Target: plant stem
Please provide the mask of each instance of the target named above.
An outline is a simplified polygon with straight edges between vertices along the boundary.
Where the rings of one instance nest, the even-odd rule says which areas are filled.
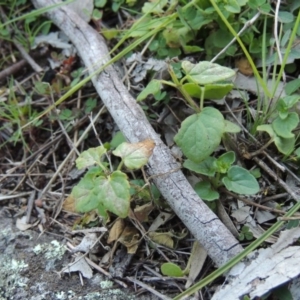
[[[222,20],[225,24],[234,37],[235,37],[243,51],[248,60],[258,81],[263,89],[266,96],[271,97],[271,94],[266,84],[262,79],[248,51],[240,38],[234,29],[223,14],[218,6],[215,1],[216,0],[210,0],[210,1],[212,5],[219,15]]]
[[[278,74],[277,79],[272,92],[272,97],[273,97],[278,87],[280,81],[282,77],[287,60],[290,54],[291,49],[296,35],[299,28],[300,20],[300,9],[295,23],[293,27],[293,30],[288,43],[283,60],[281,66],[280,70]],[[280,49],[277,50],[280,51]]]
[[[122,159],[117,168],[118,171],[120,171],[124,164],[124,160]]]
[[[175,73],[171,65],[168,65],[168,71],[174,84],[173,86],[171,82],[169,83],[167,82],[165,83],[175,87],[176,87],[183,96],[184,98],[188,103],[195,111],[195,112],[199,113],[200,111],[199,107],[197,105],[192,98],[185,90],[182,86],[183,81],[184,83],[185,77],[179,82],[178,78],[177,78]]]

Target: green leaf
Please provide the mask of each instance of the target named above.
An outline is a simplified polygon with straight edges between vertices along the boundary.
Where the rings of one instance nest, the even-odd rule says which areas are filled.
[[[243,241],[245,239],[245,235],[242,231],[239,235],[239,237],[238,237],[240,241]]]
[[[145,14],[149,13],[158,14],[162,14],[164,12],[163,9],[166,5],[168,1],[169,0],[161,0],[157,1],[158,0],[154,1],[150,2],[152,3],[146,2],[144,5],[142,9],[142,12]]]
[[[124,218],[128,215],[130,202],[129,183],[126,175],[120,171],[115,171],[109,176],[95,176],[88,174],[73,188],[71,195],[75,200],[75,207],[77,212],[88,212],[97,208],[101,211],[104,209],[113,213],[120,217]]]
[[[288,155],[292,153],[295,147],[295,137],[291,138],[286,138],[276,137],[274,140],[274,142],[276,146],[280,152],[286,155]]]
[[[178,5],[177,10],[181,23],[183,24],[188,28],[190,28],[194,30],[198,30],[203,26],[210,23],[213,19],[213,16],[205,13],[201,8],[197,9],[197,10],[192,6],[186,8],[182,8]],[[197,1],[197,5],[202,8],[206,7],[210,5],[209,1],[203,0],[201,0],[202,4]]]
[[[196,163],[188,159],[183,163],[183,166],[188,169],[197,173],[202,174],[207,176],[212,177],[215,175],[216,170],[215,161],[216,163],[216,158],[210,156],[206,158],[206,159],[199,163]]]
[[[293,112],[294,113],[289,113],[287,117],[284,119],[280,119],[282,118],[278,117],[272,122],[272,126],[277,135],[284,138],[292,138],[294,137],[294,133],[293,135],[292,130],[296,128],[299,122],[299,117],[297,113]]]
[[[287,230],[298,227],[300,222],[298,221],[300,220],[291,220],[289,221],[288,221],[286,225],[286,229],[289,229]]]
[[[233,84],[209,84],[205,85],[204,99],[221,99],[225,97],[232,89],[233,88]]]
[[[240,13],[241,10],[240,6],[239,6],[232,1],[230,1],[234,3],[229,4],[231,5],[226,5],[224,6],[225,8],[228,12],[236,14]]]
[[[260,178],[261,177],[261,173],[259,168],[255,168],[255,169],[250,170],[250,173],[256,178]]]
[[[82,169],[90,166],[97,165],[102,166],[102,157],[107,151],[105,147],[103,146],[98,146],[100,147],[92,148],[82,152],[78,158],[76,160],[76,166],[78,169]]]
[[[161,273],[166,276],[175,277],[183,277],[184,275],[184,273],[179,266],[173,263],[163,263],[161,267]]]
[[[179,131],[174,138],[174,139],[177,144],[181,149],[186,156],[186,157],[195,162],[200,162],[206,158],[215,151],[215,149],[220,145],[222,135],[224,131],[224,120],[223,116],[217,109],[210,107],[205,107],[200,114],[195,114],[189,117],[182,122],[181,127]]]
[[[230,152],[225,153],[218,158],[215,163],[217,167],[217,172],[225,174],[229,168],[233,163],[235,160],[235,153],[232,151],[228,151]]]
[[[141,101],[145,99],[148,95],[153,94],[151,95],[155,94],[161,90],[161,84],[159,80],[154,80],[156,79],[152,80],[151,80],[143,91],[138,95],[137,100],[137,101]]]
[[[74,117],[72,111],[73,110],[68,109],[63,109],[60,113],[59,115],[59,119],[62,120],[70,120],[74,119]]]
[[[249,233],[245,233],[245,236],[246,240],[250,241],[251,240],[253,239],[253,235],[252,232],[247,232]]]
[[[265,124],[257,127],[258,132],[259,131],[263,131],[267,132],[270,136],[273,141],[274,139],[274,142],[278,150],[282,153],[286,155],[288,155],[294,150],[295,142],[295,137],[291,138],[284,138],[277,136],[272,126],[273,125],[269,125]]]
[[[204,99],[221,99],[226,95],[232,90],[233,86],[232,84],[208,84],[206,85],[205,86],[204,95]],[[200,98],[201,96],[201,88],[198,84],[192,83],[187,83],[183,85],[184,90],[190,95],[190,96]]]
[[[298,159],[299,157],[300,159],[300,147],[298,147],[294,152]]]
[[[198,46],[192,45],[182,45],[182,47],[184,51],[185,54],[195,53],[196,52],[200,52],[204,50],[204,48]]]
[[[223,177],[222,181],[228,190],[239,194],[243,194],[247,195],[256,194],[259,190],[259,186],[257,181],[253,175],[247,170],[241,167],[237,166],[232,166],[228,171],[227,176]]]
[[[216,191],[211,187],[211,183],[207,181],[202,181],[198,183],[197,183],[194,188],[197,194],[198,194],[200,198],[207,201],[211,201],[219,199],[219,193]]]
[[[289,113],[288,111],[289,109],[283,99],[280,98],[277,103],[276,108],[279,114],[279,117],[282,119],[288,118],[287,117]]]
[[[98,9],[94,9],[92,13],[92,18],[95,20],[101,20],[103,16],[103,11]]]
[[[282,100],[285,104],[287,109],[291,108],[298,102],[299,102],[300,99],[300,95],[296,94],[295,95],[287,96],[286,96],[279,100]]]
[[[119,145],[113,152],[113,154],[120,157],[124,160],[124,164],[130,169],[138,169],[145,165],[148,161],[149,158],[152,154],[155,144],[153,140],[149,139],[146,140],[138,143],[132,143],[132,144],[125,142]]]
[[[94,2],[96,7],[98,7],[102,8],[106,5],[107,1],[108,0],[95,0]]]
[[[231,78],[235,75],[235,71],[229,68],[220,66],[220,65],[206,61],[199,62],[198,64],[193,64],[188,61],[182,61],[182,67],[185,72],[187,79],[191,82],[197,83],[201,85],[211,84]]]
[[[227,29],[221,30],[223,29],[219,29],[213,33],[212,34],[211,39],[212,37],[213,45],[216,47],[221,49],[228,45],[232,39],[232,35]]]
[[[294,20],[294,15],[292,13],[285,11],[279,11],[278,15],[279,19],[280,22],[283,23],[292,23]]]
[[[241,128],[239,126],[232,122],[227,120],[224,120],[225,127],[224,128],[224,132],[235,133],[237,133],[241,131]]]
[[[118,146],[124,142],[126,142],[126,139],[121,131],[118,131],[113,137],[113,138],[110,143],[111,148],[114,149],[118,147]]]
[[[192,83],[187,83],[182,86],[182,88],[192,97],[199,98],[200,100],[201,94],[201,88],[198,84]]]
[[[85,108],[85,113],[87,114],[91,112],[97,105],[97,100],[94,98],[88,98],[84,104]]]
[[[150,185],[150,189],[148,185],[146,185],[145,181],[141,179],[130,180],[130,195],[138,197],[137,196],[144,201],[158,200],[161,195],[159,191],[155,185],[154,184]]]

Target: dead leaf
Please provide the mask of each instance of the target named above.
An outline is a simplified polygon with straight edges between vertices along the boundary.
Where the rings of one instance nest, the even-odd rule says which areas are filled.
[[[173,217],[174,215],[173,213],[161,212],[155,219],[152,223],[148,231],[150,232],[155,231],[162,225],[163,225]]]
[[[188,265],[191,265],[187,281],[185,287],[186,289],[190,287],[195,281],[201,270],[207,257],[207,252],[204,248],[199,242],[195,241],[193,245],[192,251],[189,260]]]
[[[152,203],[148,203],[141,206],[137,206],[134,210],[134,214],[130,209],[129,217],[132,219],[135,219],[140,222],[144,222],[148,221],[148,217],[150,213],[153,209],[154,207]]]
[[[150,239],[154,242],[172,249],[174,248],[174,242],[172,238],[173,235],[170,233],[165,233],[149,232],[148,235]]]
[[[21,217],[23,218],[17,218],[16,225],[17,228],[22,231],[25,231],[31,228],[36,226],[39,222],[39,220],[37,221],[33,224],[27,224],[26,221],[26,216]]]
[[[224,224],[237,239],[239,235],[239,234],[234,224],[229,216],[222,203],[220,201],[217,206],[218,214],[218,216],[220,219]]]
[[[238,68],[240,73],[247,76],[251,76],[253,75],[253,71],[251,66],[247,58],[246,57],[242,57],[242,58],[236,60],[235,63],[236,67]]]
[[[250,213],[251,209],[250,206],[244,206],[238,209],[233,212],[232,212],[231,216],[235,218],[239,224],[244,224],[251,219],[252,221],[252,216],[251,218]]]
[[[127,248],[127,253],[130,254],[135,254],[137,249],[138,249],[140,238],[140,237],[139,233],[137,229],[133,227],[126,227],[123,231],[118,241],[122,244]]]
[[[72,212],[76,212],[75,207],[75,198],[70,195],[64,200],[64,202],[62,207],[65,211]]]
[[[89,251],[94,244],[96,243],[97,239],[97,235],[94,233],[89,233],[85,235],[80,244],[73,248],[72,251],[73,252],[89,252]]]
[[[66,269],[65,268],[64,273],[75,272],[79,271],[80,273],[81,271],[82,276],[89,279],[92,278],[93,274],[91,267],[89,266],[84,257],[80,256],[82,257],[76,257],[75,259],[75,263],[70,263]]]
[[[125,223],[123,219],[119,218],[120,219],[117,219],[110,230],[109,235],[107,241],[108,244],[112,243],[112,242],[117,240],[120,236],[124,229],[125,225]]]
[[[256,217],[257,221],[259,224],[263,224],[263,223],[267,222],[276,218],[276,215],[272,214],[271,212],[262,210],[258,210],[256,213]]]

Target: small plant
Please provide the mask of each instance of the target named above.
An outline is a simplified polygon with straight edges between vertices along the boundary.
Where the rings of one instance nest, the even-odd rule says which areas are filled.
[[[185,75],[179,80],[170,65],[169,71],[173,82],[161,80],[152,80],[145,89],[138,97],[138,100],[143,100],[147,95],[156,93],[161,90],[161,83],[177,88],[181,93],[189,105],[195,109],[196,113],[186,118],[182,123],[179,132],[175,135],[174,140],[181,149],[187,158],[183,165],[186,168],[198,173],[207,176],[204,180],[196,184],[195,189],[199,195],[204,200],[211,201],[219,198],[218,188],[223,185],[229,190],[241,194],[256,194],[259,190],[259,186],[254,176],[247,170],[239,166],[232,166],[235,160],[235,156],[234,152],[228,152],[220,156],[218,159],[210,156],[220,144],[222,139],[227,132],[236,133],[240,131],[238,126],[224,119],[220,111],[212,107],[203,107],[205,99],[219,99],[223,97],[232,89],[233,85],[226,80],[234,76],[235,72],[228,68],[212,63],[204,61],[197,64],[193,64],[187,61],[182,61],[182,70]],[[199,106],[194,102],[193,98],[199,98]]]
[[[78,169],[89,168],[85,175],[73,189],[70,196],[66,200],[64,206],[67,210],[70,209],[79,212],[89,212],[93,210],[97,210],[98,214],[107,220],[108,216],[107,210],[122,218],[126,218],[129,212],[130,200],[130,184],[127,175],[121,171],[124,164],[129,170],[138,169],[144,166],[152,154],[153,149],[155,145],[152,140],[146,140],[139,143],[131,144],[124,142],[117,147],[112,153],[116,156],[121,157],[121,161],[116,170],[111,170],[112,166],[109,167],[109,158],[107,162],[104,157],[108,158],[107,149],[103,146],[88,149],[80,154],[76,161],[76,165]]]
[[[241,231],[239,235],[239,240],[242,241],[246,240],[249,241],[253,239],[253,235],[249,228],[250,227],[244,226],[243,226]]]
[[[272,123],[270,124],[264,124],[257,127],[257,131],[265,131],[270,135],[271,139],[267,144],[274,142],[278,150],[282,153],[286,155],[290,155],[295,149],[295,145],[296,139],[295,135],[292,131],[298,126],[299,122],[299,118],[298,114],[294,111],[296,106],[300,99],[300,95],[294,95],[286,96],[278,100]]]
[[[184,162],[183,166],[186,168],[199,174],[205,175],[205,179],[195,185],[195,190],[202,199],[208,201],[219,199],[219,194],[216,190],[221,186],[225,186],[230,191],[240,194],[256,194],[259,190],[259,186],[254,176],[247,170],[239,166],[232,166],[235,160],[235,153],[232,151],[225,153],[218,158],[215,158],[210,156],[200,163],[196,163],[188,159]]]

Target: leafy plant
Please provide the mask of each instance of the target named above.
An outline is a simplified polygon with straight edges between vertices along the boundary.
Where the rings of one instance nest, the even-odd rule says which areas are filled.
[[[147,163],[148,159],[151,155],[155,144],[152,140],[146,140],[142,142],[133,144],[125,142],[121,143],[112,153],[116,156],[120,157],[121,161],[116,170],[110,171],[109,164],[105,159],[108,150],[103,146],[88,149],[80,154],[76,161],[76,165],[78,169],[89,168],[85,175],[73,189],[70,196],[65,203],[65,207],[72,208],[78,212],[88,212],[93,210],[97,210],[98,214],[106,220],[108,217],[107,210],[123,218],[127,216],[129,212],[130,198],[130,184],[127,175],[121,169],[123,165],[132,170],[141,168]]]
[[[276,108],[276,114],[271,124],[264,124],[257,127],[257,131],[265,131],[270,135],[271,139],[269,142],[270,143],[274,142],[279,151],[284,154],[288,155],[292,153],[295,147],[296,140],[295,135],[292,131],[298,126],[299,122],[299,115],[294,111],[290,111],[296,106],[300,99],[300,95],[292,95],[290,96],[286,96],[278,100]]]
[[[244,226],[243,226],[241,231],[239,235],[239,240],[242,241],[246,240],[248,241],[253,239],[253,235],[249,228],[250,227]]]
[[[239,194],[256,194],[259,190],[259,186],[254,176],[247,170],[239,166],[232,166],[235,160],[235,153],[231,151],[226,153],[225,153],[218,158],[215,158],[210,156],[198,164],[188,158],[184,163],[183,166],[192,171],[199,174],[205,175],[205,179],[194,186],[195,190],[202,199],[208,201],[219,199],[219,194],[216,189],[223,185],[229,190]]]
[[[208,201],[217,200],[219,197],[217,190],[222,184],[229,190],[241,194],[256,194],[259,190],[259,186],[255,178],[250,172],[243,168],[238,166],[232,166],[235,160],[235,155],[232,151],[222,155],[217,159],[210,156],[220,144],[223,137],[226,132],[236,133],[240,130],[238,126],[224,119],[223,115],[216,108],[210,107],[203,107],[205,99],[211,99],[222,98],[232,89],[233,85],[226,81],[235,74],[233,70],[216,64],[204,61],[197,64],[193,64],[187,61],[182,61],[182,70],[185,75],[179,80],[170,65],[169,71],[173,82],[161,80],[155,80],[151,81],[138,97],[137,100],[144,100],[149,94],[153,94],[160,90],[162,83],[177,88],[184,96],[189,105],[193,107],[197,113],[186,118],[182,123],[179,132],[175,135],[174,140],[181,149],[187,158],[183,166],[197,173],[207,176],[208,180],[204,180],[195,185],[195,189],[201,198]],[[199,107],[194,101],[192,97],[199,99]]]

